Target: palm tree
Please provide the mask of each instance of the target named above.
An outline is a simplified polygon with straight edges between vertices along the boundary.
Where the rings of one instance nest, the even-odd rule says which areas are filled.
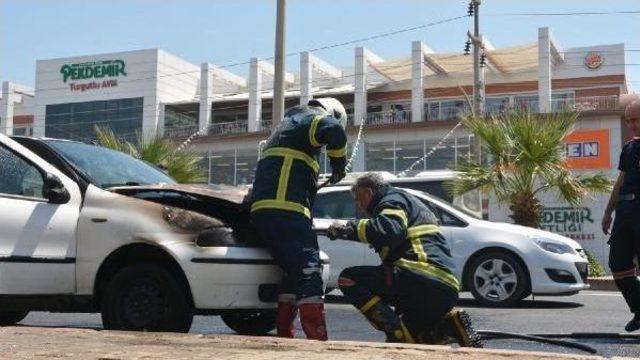
[[[562,112],[539,114],[533,114],[529,112],[516,112],[497,117],[493,116],[488,119],[471,115],[462,119],[463,124],[477,137],[481,139],[483,152],[487,156],[482,165],[473,160],[465,160],[455,168],[461,175],[449,184],[451,191],[455,194],[463,194],[474,189],[481,189],[494,194],[499,202],[508,204],[512,218],[516,224],[532,227],[539,227],[542,206],[538,197],[541,193],[549,191],[553,192],[573,206],[579,205],[585,196],[592,192],[606,192],[611,190],[611,182],[603,173],[587,176],[574,176],[567,165],[563,140],[572,130],[578,114],[574,112]]]
[[[160,137],[156,137],[145,139],[140,133],[134,143],[121,139],[109,128],[105,127],[96,126],[95,131],[100,145],[108,148],[126,153],[138,159],[145,161],[158,167],[164,170],[179,183],[195,183],[204,181],[205,177],[204,172],[199,163],[202,157],[195,152],[186,148],[179,148],[169,141]]]

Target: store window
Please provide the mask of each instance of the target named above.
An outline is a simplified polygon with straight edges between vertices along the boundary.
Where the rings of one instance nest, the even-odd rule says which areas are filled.
[[[212,152],[209,158],[209,183],[214,184],[235,185],[234,181],[235,167],[235,150],[230,151],[226,151]]]
[[[258,158],[258,154],[257,149],[239,149],[237,150],[235,167],[236,171],[235,176],[235,185],[248,185],[252,184],[255,178],[255,170],[257,166]]]
[[[395,153],[394,142],[382,142],[378,143],[366,143],[365,166],[367,171],[382,171],[395,172]]]
[[[143,98],[129,98],[100,101],[47,105],[45,119],[45,136],[49,137],[76,140],[88,142],[96,139],[95,130],[96,125],[108,127],[118,136],[127,140],[134,140],[142,129],[143,107]]]
[[[417,161],[423,158],[424,154],[424,143],[423,139],[418,141],[406,141],[408,142],[397,141],[395,147],[396,151],[395,155],[396,159],[395,169],[395,173],[401,172],[409,168]],[[406,174],[410,176],[424,170],[424,163],[420,163],[415,166],[411,172]]]

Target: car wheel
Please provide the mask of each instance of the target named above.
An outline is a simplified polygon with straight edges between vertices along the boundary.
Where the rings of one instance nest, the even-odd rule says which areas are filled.
[[[249,310],[237,311],[224,314],[220,316],[226,325],[240,335],[251,335],[258,336],[265,335],[274,329],[275,327],[277,312],[274,308],[267,310]]]
[[[14,325],[22,320],[28,315],[29,311],[1,311],[0,314],[0,326],[7,326]]]
[[[105,329],[114,330],[125,330],[179,332],[189,332],[193,318],[193,309],[186,290],[174,276],[165,268],[153,263],[141,263],[126,267],[119,271],[108,284],[102,299],[102,319]]]
[[[529,279],[526,270],[519,259],[513,255],[506,252],[493,252],[484,254],[474,259],[469,267],[467,282],[467,287],[472,293],[474,297],[481,305],[486,306],[501,307],[510,306],[518,302],[527,296],[530,288]]]

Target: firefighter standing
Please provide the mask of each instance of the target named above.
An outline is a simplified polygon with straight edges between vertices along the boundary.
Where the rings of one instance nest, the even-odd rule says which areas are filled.
[[[346,157],[346,137],[345,128],[347,117],[343,104],[332,98],[318,98],[310,101],[307,106],[298,106],[288,109],[280,125],[268,141],[258,164],[252,192],[251,219],[256,229],[271,251],[273,257],[284,272],[278,299],[277,334],[282,337],[295,337],[294,322],[299,308],[302,327],[308,339],[327,340],[327,334],[323,301],[323,288],[317,236],[313,230],[310,210],[316,194],[319,168],[317,160],[321,149],[324,145],[332,168],[331,183],[339,182],[345,175]]]
[[[345,269],[339,276],[338,285],[345,296],[369,321],[377,329],[386,332],[388,342],[444,343],[448,337],[454,337],[461,346],[481,347],[480,340],[471,327],[470,319],[465,312],[452,310],[458,298],[459,285],[453,271],[454,267],[449,248],[441,233],[434,214],[422,203],[406,191],[394,188],[384,182],[379,175],[370,173],[360,177],[352,187],[352,194],[360,212],[370,218],[351,221],[345,225],[334,224],[328,230],[329,237],[363,242],[373,247],[382,260],[382,266],[358,266]]]
[[[640,223],[637,218],[640,214],[640,99],[627,106],[625,113],[627,125],[634,135],[633,139],[625,144],[621,152],[618,168],[620,172],[611,195],[602,220],[602,231],[608,235],[612,220],[612,214],[615,208],[615,219],[609,242],[610,246],[609,263],[615,282],[634,316],[625,327],[626,331],[631,332],[640,329],[640,281],[637,276],[634,260],[640,258]]]

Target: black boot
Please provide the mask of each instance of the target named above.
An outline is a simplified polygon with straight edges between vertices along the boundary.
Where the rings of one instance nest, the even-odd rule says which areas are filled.
[[[379,297],[374,297],[369,300],[360,310],[370,323],[378,330],[385,332],[387,338],[386,342],[397,343],[415,343],[414,337],[409,331],[398,315],[388,306],[383,303]]]
[[[632,332],[640,329],[640,314],[638,313],[636,313],[633,318],[633,319],[629,321],[625,327],[625,330],[628,332]]]
[[[480,336],[475,331],[472,325],[470,317],[466,311],[454,309],[445,315],[443,323],[444,329],[447,334],[456,340],[461,347],[467,347],[482,348],[483,346]]]

